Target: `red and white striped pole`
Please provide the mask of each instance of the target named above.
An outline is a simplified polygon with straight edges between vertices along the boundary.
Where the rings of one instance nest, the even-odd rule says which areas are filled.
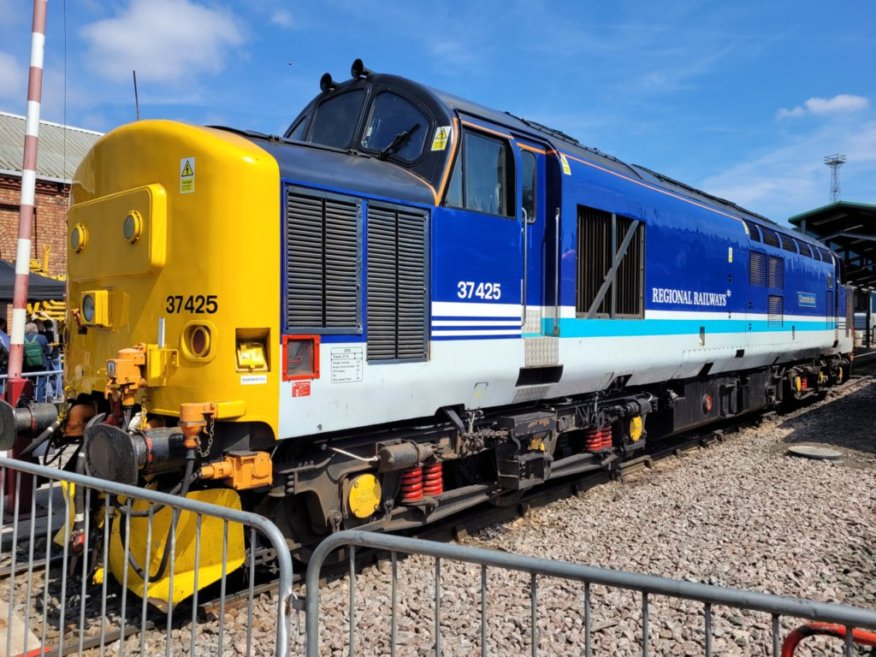
[[[33,226],[40,109],[44,58],[47,6],[48,0],[34,0],[31,57],[29,72],[27,109],[24,144],[17,253],[16,257],[10,349],[8,367],[9,378],[5,398],[13,407],[17,404],[26,383],[22,376],[24,334],[26,319],[30,258]]]

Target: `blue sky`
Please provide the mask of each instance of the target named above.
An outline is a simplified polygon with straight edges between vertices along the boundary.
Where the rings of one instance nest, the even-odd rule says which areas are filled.
[[[103,131],[135,118],[130,70],[137,69],[142,116],[280,132],[317,91],[320,74],[329,70],[336,79],[347,79],[351,60],[360,56],[372,70],[403,75],[473,100],[545,123],[622,159],[642,164],[778,220],[829,203],[829,172],[823,156],[843,152],[849,159],[841,171],[843,200],[876,204],[876,5],[867,0],[820,0],[595,2],[492,0],[460,2],[337,0],[290,2],[275,0],[50,0],[42,118]],[[0,110],[24,114],[31,17],[31,0],[0,0]]]

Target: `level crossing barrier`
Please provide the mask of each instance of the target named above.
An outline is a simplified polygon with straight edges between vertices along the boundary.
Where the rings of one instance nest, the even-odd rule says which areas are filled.
[[[338,549],[349,561],[349,599],[339,621],[334,619],[334,639],[345,617],[348,633],[345,655],[384,654],[394,657],[398,654],[399,604],[398,555],[422,555],[433,560],[432,577],[420,563],[417,578],[430,579],[434,587],[432,628],[420,627],[420,655],[425,644],[436,657],[448,654],[515,654],[515,650],[489,644],[488,570],[517,571],[528,581],[528,591],[519,590],[520,597],[527,596],[529,602],[528,645],[518,649],[516,654],[540,655],[539,618],[539,585],[558,578],[566,587],[580,587],[580,623],[583,627],[583,645],[573,647],[569,653],[589,657],[594,653],[594,586],[627,590],[639,597],[640,606],[638,654],[647,657],[653,648],[656,654],[668,654],[660,645],[660,638],[652,635],[654,603],[668,598],[701,606],[701,614],[694,615],[700,624],[701,654],[712,657],[714,637],[713,616],[718,608],[732,608],[744,612],[763,612],[771,634],[771,654],[780,657],[783,627],[793,618],[838,624],[847,631],[834,635],[842,637],[845,657],[851,657],[853,650],[853,628],[876,629],[876,612],[845,605],[830,604],[635,573],[612,570],[463,545],[441,543],[400,536],[348,530],[330,536],[321,543],[309,561],[306,576],[306,657],[316,657],[329,652],[320,652],[321,627],[333,620],[320,607],[320,580],[323,564]],[[479,620],[479,636],[465,648],[459,649],[460,636],[442,627],[442,590],[446,585],[442,573],[448,570],[448,562],[474,565],[480,569],[479,586],[467,584],[460,595],[473,606],[467,618]],[[357,601],[355,558],[361,548],[390,554],[389,599],[374,600],[374,588],[364,612]],[[358,635],[358,620],[364,617],[370,625],[385,626],[389,650],[374,652],[372,635],[369,646]],[[526,624],[514,623],[512,633],[518,634]],[[332,611],[338,613],[338,602],[334,599]],[[749,654],[733,645],[736,654]],[[542,654],[556,654],[554,650],[545,649]],[[376,623],[373,617],[379,611],[382,615]],[[599,654],[618,654],[615,649]],[[548,623],[562,620],[547,618]]]
[[[293,596],[292,559],[280,530],[263,516],[182,497],[134,487],[22,461],[0,458],[0,657],[17,655],[50,656],[78,654],[133,656],[184,654],[188,656],[272,654],[285,657],[289,651]],[[150,549],[169,544],[166,591],[178,590],[184,577],[175,562],[178,539],[189,543],[189,598],[174,602],[174,596],[154,607],[156,584],[150,581],[151,566],[140,567],[142,596],[128,591],[129,566],[121,568],[123,581],[117,582],[106,572],[110,540],[122,546],[121,564],[155,564]],[[248,543],[241,575],[228,573],[227,557],[234,535]],[[132,549],[132,518],[145,525],[145,556]],[[216,582],[199,593],[198,576],[209,560]],[[233,594],[240,604],[233,630],[225,621],[231,607],[233,583],[243,588]],[[254,623],[254,597],[264,588],[276,603],[262,602]],[[276,571],[277,581],[261,582],[257,577],[266,570]],[[173,522],[155,522],[161,512]],[[213,618],[205,617],[207,596]],[[75,500],[93,513],[83,515]],[[263,609],[271,609],[268,619]]]

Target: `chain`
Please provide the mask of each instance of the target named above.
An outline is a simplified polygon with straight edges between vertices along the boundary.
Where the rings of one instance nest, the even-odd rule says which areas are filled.
[[[206,448],[202,449],[199,442],[198,450],[201,457],[208,457],[212,447],[214,439],[214,433],[215,425],[213,417],[211,415],[207,420],[207,424],[205,432],[208,438],[207,441]]]

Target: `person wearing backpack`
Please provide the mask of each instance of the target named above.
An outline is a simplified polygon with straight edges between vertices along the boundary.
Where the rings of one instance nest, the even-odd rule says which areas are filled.
[[[46,337],[39,333],[37,325],[30,321],[25,327],[23,363],[23,372],[39,372],[48,370],[50,348]],[[46,393],[46,375],[36,377],[36,393],[35,400],[39,402],[45,401]]]

